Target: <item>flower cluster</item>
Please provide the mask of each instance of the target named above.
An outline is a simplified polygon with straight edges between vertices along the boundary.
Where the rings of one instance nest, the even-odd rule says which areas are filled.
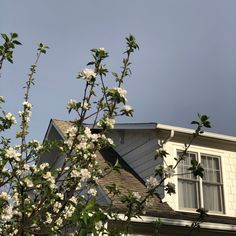
[[[16,123],[16,119],[11,113],[7,113],[5,116],[5,119],[12,124],[16,124],[17,122]]]
[[[159,183],[157,179],[155,177],[151,176],[146,180],[146,186],[148,190],[149,190],[153,189],[159,185]]]
[[[19,111],[18,115],[19,113],[19,115],[22,119],[23,123],[27,123],[25,124],[29,123],[31,115],[32,115],[31,108],[32,110],[32,106],[28,101],[24,101],[22,104],[24,109],[22,110],[24,111]]]
[[[67,109],[70,109],[68,110],[72,109],[76,109],[77,108],[77,104],[78,102],[74,99],[70,99],[67,104]]]
[[[87,82],[91,82],[91,81],[95,80],[96,76],[96,72],[95,74],[94,70],[87,68],[86,68],[80,72],[77,78],[82,78],[86,80]]]
[[[100,120],[97,124],[98,127],[104,128],[113,129],[115,124],[115,120],[111,118],[105,117],[104,118]]]

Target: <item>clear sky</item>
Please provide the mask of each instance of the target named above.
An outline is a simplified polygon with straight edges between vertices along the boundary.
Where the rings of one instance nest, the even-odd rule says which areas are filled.
[[[27,76],[29,66],[34,61],[36,44],[43,41],[51,47],[47,55],[41,58],[36,78],[36,85],[32,91],[31,101],[34,105],[31,130],[31,137],[42,141],[51,117],[66,120],[71,119],[65,108],[67,101],[71,98],[75,99],[81,96],[82,91],[82,84],[75,78],[80,70],[84,68],[90,58],[89,49],[96,47],[104,47],[109,52],[110,56],[108,64],[113,71],[119,71],[125,44],[124,38],[130,33],[134,34],[139,43],[140,49],[133,57],[132,77],[127,81],[126,86],[129,103],[135,110],[134,118],[119,120],[121,122],[155,122],[184,127],[191,127],[190,123],[196,116],[197,112],[210,115],[213,128],[209,131],[231,135],[236,135],[236,35],[236,0],[230,0],[129,0],[99,0],[51,0],[45,1],[33,0],[1,0],[0,31],[5,33],[17,32],[23,45],[15,50],[14,65],[5,64],[0,81],[0,92],[7,100],[6,109],[16,115],[20,107],[23,96],[22,87]]]

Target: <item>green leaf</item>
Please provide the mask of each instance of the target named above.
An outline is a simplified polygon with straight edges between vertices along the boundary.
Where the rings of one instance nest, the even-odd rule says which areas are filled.
[[[12,42],[17,45],[22,45],[19,41],[15,40],[12,41]]]
[[[8,61],[13,64],[13,60],[11,58],[7,58]]]
[[[1,33],[2,38],[6,41],[9,41],[8,36],[5,34]]]
[[[87,236],[87,229],[83,228],[80,230],[79,236]]]
[[[13,39],[18,37],[18,34],[16,33],[10,33],[10,34],[12,38]]]

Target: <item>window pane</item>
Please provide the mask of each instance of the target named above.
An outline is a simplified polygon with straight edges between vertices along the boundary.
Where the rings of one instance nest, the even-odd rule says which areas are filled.
[[[181,208],[198,208],[197,199],[198,199],[197,194],[197,184],[195,181],[179,180],[178,182],[179,206]]]
[[[183,174],[183,173],[186,175],[180,176],[179,177],[179,178],[184,179],[196,179],[196,177],[192,174],[187,174],[185,173],[191,172],[187,169],[191,167],[191,160],[196,160],[196,154],[194,153],[187,153],[184,160],[183,160],[179,163],[177,168],[178,174]],[[181,152],[177,152],[178,156],[182,155],[181,154]]]
[[[221,190],[222,190],[221,186],[217,185],[205,184],[204,182],[203,186],[203,190],[204,204],[204,208],[211,211],[221,212],[222,210],[221,196],[222,192]]]
[[[204,173],[203,180],[204,182],[215,183],[221,183],[220,171],[219,158],[210,156],[202,155],[201,158],[201,162],[204,169]]]
[[[213,158],[212,162],[213,160],[213,169],[218,170],[219,170],[219,162],[218,158]]]

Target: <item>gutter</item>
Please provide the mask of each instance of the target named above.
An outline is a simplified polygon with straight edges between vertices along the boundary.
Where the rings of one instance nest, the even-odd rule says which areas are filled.
[[[192,133],[196,130],[191,129],[178,127],[167,125],[161,124],[157,124],[156,128],[158,129],[167,130],[172,130],[176,132],[187,134],[194,134]],[[203,132],[205,133],[201,134],[201,137],[207,137],[215,139],[223,140],[225,141],[236,142],[236,137],[227,135],[220,134],[208,132]]]
[[[140,216],[140,218],[133,218],[132,217],[131,222],[144,223],[152,223],[159,219],[160,219],[163,224],[167,225],[178,226],[182,227],[191,226],[191,225],[193,221],[187,220],[176,219],[164,218],[155,217],[145,216]],[[200,223],[201,228],[212,230],[231,231],[236,231],[236,225],[227,224],[217,223],[205,222],[201,222],[203,223]],[[118,218],[123,221],[127,220],[126,219],[126,216],[123,214],[118,214]]]

